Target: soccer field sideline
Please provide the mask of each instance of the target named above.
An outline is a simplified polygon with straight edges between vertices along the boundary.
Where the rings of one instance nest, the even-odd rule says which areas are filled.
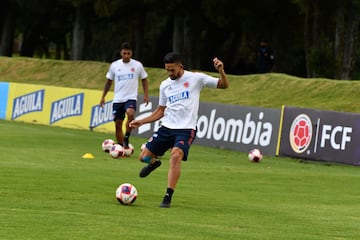
[[[132,138],[136,151],[133,157],[121,159],[114,159],[100,150],[103,139],[113,137],[108,134],[52,127],[8,121],[0,121],[1,182],[0,219],[0,235],[2,239],[107,239],[125,236],[129,239],[273,239],[360,239],[358,225],[360,213],[358,205],[360,193],[359,168],[334,164],[330,165],[310,162],[303,163],[295,159],[265,157],[260,164],[249,163],[246,153],[202,147],[194,145],[191,150],[188,162],[183,163],[183,172],[175,193],[171,209],[159,209],[158,205],[162,197],[166,180],[168,164],[168,155],[163,156],[163,165],[146,179],[139,179],[138,172],[143,165],[137,160],[138,149],[145,140],[140,138]],[[133,206],[122,206],[115,200],[115,190],[122,182],[131,182],[138,188],[139,196]],[[96,159],[84,159],[80,157],[87,152],[92,153]]]

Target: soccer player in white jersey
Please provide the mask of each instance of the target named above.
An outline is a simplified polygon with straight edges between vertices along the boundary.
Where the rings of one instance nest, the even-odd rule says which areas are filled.
[[[181,170],[181,162],[187,160],[189,149],[196,136],[198,112],[200,95],[201,90],[205,87],[225,89],[229,87],[229,82],[224,70],[224,63],[217,58],[213,59],[214,68],[219,72],[219,79],[202,73],[195,73],[185,70],[182,64],[181,54],[174,52],[170,52],[164,58],[164,63],[169,77],[160,84],[159,105],[151,115],[142,119],[136,119],[129,123],[131,127],[138,127],[143,124],[152,122],[161,119],[161,126],[146,143],[146,146],[139,156],[140,160],[148,164],[140,172],[140,177],[145,177],[161,165],[161,161],[155,157],[161,156],[169,149],[171,149],[170,164],[168,175],[168,183],[166,193],[159,207],[170,208],[171,199],[180,176]]]
[[[100,106],[103,107],[105,102],[105,97],[110,89],[113,81],[114,83],[113,111],[115,126],[115,136],[118,143],[126,148],[129,148],[129,139],[132,128],[127,124],[134,119],[137,105],[138,87],[138,82],[140,78],[142,81],[144,101],[147,105],[148,101],[148,86],[147,77],[148,75],[143,66],[142,63],[132,58],[132,54],[133,54],[131,46],[128,42],[124,42],[121,47],[120,56],[121,54],[121,59],[112,62],[106,75],[107,80],[105,84],[102,96],[100,102]],[[126,113],[127,117],[125,137],[122,128]]]

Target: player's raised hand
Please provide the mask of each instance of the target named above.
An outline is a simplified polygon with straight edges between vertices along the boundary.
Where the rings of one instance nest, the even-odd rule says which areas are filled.
[[[213,61],[215,69],[219,71],[223,69],[224,67],[224,66],[223,62],[216,57],[213,59]]]

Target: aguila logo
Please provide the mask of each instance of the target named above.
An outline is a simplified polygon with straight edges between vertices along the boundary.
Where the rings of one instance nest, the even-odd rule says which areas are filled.
[[[310,118],[305,114],[301,114],[296,117],[293,121],[290,130],[289,138],[292,149],[297,153],[302,153],[306,151],[309,146],[311,142],[313,129],[312,128],[312,123]]]

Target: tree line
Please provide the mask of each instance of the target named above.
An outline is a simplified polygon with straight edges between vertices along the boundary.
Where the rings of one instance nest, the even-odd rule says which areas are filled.
[[[235,74],[249,74],[256,73],[255,67],[259,42],[265,39],[270,45],[274,53],[275,61],[272,71],[310,78],[321,77],[336,79],[355,79],[360,69],[356,64],[360,50],[358,41],[360,14],[360,0],[256,0],[246,1],[224,0],[220,1],[214,0],[83,0],[1,0],[0,5],[0,56],[19,56],[50,58],[69,60],[89,60],[109,62],[119,57],[119,48],[122,42],[128,41],[134,46],[134,57],[142,61],[146,67],[163,67],[162,58],[168,51],[179,51],[184,55],[186,67],[191,70],[212,70],[211,60],[215,55],[225,61],[227,73]]]

